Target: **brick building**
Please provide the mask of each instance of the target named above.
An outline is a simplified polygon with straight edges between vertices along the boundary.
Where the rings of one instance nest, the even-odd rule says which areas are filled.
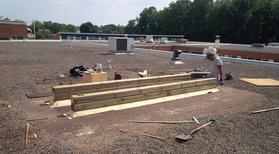
[[[4,21],[0,20],[0,39],[23,39],[27,38],[27,26],[24,22],[12,21]]]

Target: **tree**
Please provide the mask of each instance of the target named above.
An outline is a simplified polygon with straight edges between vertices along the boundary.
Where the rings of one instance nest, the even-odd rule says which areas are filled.
[[[124,34],[125,32],[125,26],[117,25],[115,32],[117,34]]]
[[[36,33],[36,39],[51,39],[51,34],[50,30],[46,29],[42,29],[37,32]]]
[[[70,24],[69,23],[66,27],[66,32],[72,32],[72,33],[76,32],[76,27],[74,25]]]
[[[279,0],[273,0],[271,5],[272,19],[272,25],[271,23],[272,31],[273,35],[271,40],[269,41],[272,42],[279,42],[279,33],[278,29],[279,25]]]
[[[250,43],[254,43],[258,42],[267,43],[270,41],[268,40],[272,40],[273,31],[272,26],[273,22],[272,19],[272,15],[271,6],[272,4],[270,0],[255,0],[255,2],[252,8],[249,10],[250,14],[249,18],[247,18],[247,27],[246,31],[250,34],[248,39]]]
[[[110,34],[115,33],[115,32],[117,28],[117,26],[113,24],[109,24],[109,25],[100,26],[100,28],[99,32],[104,33],[109,33]]]
[[[209,11],[213,6],[213,0],[195,0],[191,3],[190,4],[189,11],[185,22],[190,22],[186,25],[190,26],[188,27],[189,28],[185,27],[185,34],[188,34],[192,40],[202,40],[209,41],[211,37],[212,33],[211,35],[210,32],[207,26],[207,14]]]
[[[158,13],[157,16],[158,24],[160,28],[161,34],[184,34],[185,32],[184,27],[188,27],[187,24],[189,21],[188,19],[187,21],[187,16],[189,9],[189,5],[190,1],[188,0],[179,0],[176,2],[174,2],[170,4],[168,8],[166,8]],[[175,16],[173,15],[174,13],[175,15]]]
[[[126,28],[124,29],[126,34],[138,34],[139,32],[138,25],[137,27],[138,21],[138,19],[133,19],[135,20],[129,20],[128,24],[124,27]]]
[[[80,32],[83,33],[95,33],[99,31],[99,27],[95,25],[94,26],[91,22],[87,22],[82,24],[81,24],[80,28]]]
[[[156,32],[158,28],[158,23],[156,21],[156,15],[158,12],[156,8],[154,7],[148,7],[150,8],[145,8],[140,14],[140,16],[138,24],[139,29],[141,33],[148,34],[152,34],[156,33]]]

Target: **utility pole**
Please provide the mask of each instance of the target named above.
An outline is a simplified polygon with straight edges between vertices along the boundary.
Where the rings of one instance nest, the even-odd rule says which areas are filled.
[[[35,27],[36,29],[35,25],[35,21],[33,19],[33,30],[35,40],[36,38],[36,32]]]

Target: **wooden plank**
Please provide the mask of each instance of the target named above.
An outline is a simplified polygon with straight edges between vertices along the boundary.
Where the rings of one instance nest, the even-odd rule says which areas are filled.
[[[190,79],[191,78],[189,74],[185,75],[184,73],[184,75],[172,76],[166,76],[152,77],[146,78],[140,79],[142,78],[136,79],[131,79],[123,80],[112,82],[107,82],[100,84],[98,84],[98,88],[102,89],[105,88],[115,87],[123,89],[123,88],[136,87],[146,85],[153,85],[157,83],[158,82],[169,82],[173,81],[174,82],[176,81],[176,77],[185,76],[184,78],[186,79]],[[81,87],[78,89],[71,89],[74,90],[82,90],[86,87]],[[170,78],[168,80],[164,81],[162,80],[166,78]],[[86,91],[87,90],[88,90],[93,87],[87,87]],[[94,87],[96,87],[95,85]]]
[[[109,85],[107,86],[114,84],[119,84],[118,86],[122,85],[123,83],[134,82],[138,82],[138,80],[142,80],[145,81],[154,79],[158,79],[171,78],[175,79],[175,77],[184,76],[185,76],[186,79],[190,79],[191,78],[191,74],[189,73],[187,74],[180,74],[174,75],[158,76],[152,77],[140,78],[128,79],[118,80],[102,82],[94,83],[85,83],[69,85],[54,86],[53,89],[57,92],[62,92],[67,90],[69,91],[73,91],[79,88],[82,90],[89,87],[89,89],[93,87],[100,86],[104,86]]]
[[[83,103],[79,104],[76,104],[72,102],[72,110],[74,111],[78,111],[91,109],[98,108],[115,105],[123,104],[128,103],[145,100],[153,99],[163,97],[170,96],[174,95],[187,93],[197,91],[208,89],[210,89],[216,87],[215,85],[208,85],[206,86],[201,86],[186,90],[188,89],[187,88],[183,89],[180,91],[170,92],[166,91],[162,92],[151,93],[140,95],[131,96],[122,98],[111,99],[100,101]]]
[[[166,87],[174,87],[168,89],[173,89],[180,88],[182,83],[186,82],[184,81],[185,82],[171,83],[159,85],[156,85],[141,87],[130,88],[117,90],[108,91],[92,93],[89,93],[77,95],[72,95],[72,98],[78,100],[82,99],[86,97],[86,98],[91,99],[95,98],[95,97],[100,95],[104,96],[109,95],[113,95],[113,97],[116,93],[120,95],[122,94],[135,92],[136,94],[139,90],[142,93],[146,93],[158,91],[162,91],[162,88]],[[194,85],[197,82],[191,82],[189,83]],[[101,99],[103,99],[102,97]]]
[[[120,97],[135,95],[144,94],[169,90],[176,89],[191,87],[202,85],[212,84],[216,86],[217,80],[213,79],[215,78],[210,78],[208,79],[201,79],[193,81],[185,81],[181,82],[164,84],[160,85],[154,85],[150,86],[140,87],[125,89],[109,91],[92,93],[88,93],[79,95],[72,95],[71,98],[76,104],[87,102],[88,100],[95,101]]]
[[[149,93],[150,94],[141,95],[137,95],[120,98],[111,99],[103,100],[99,101],[91,102],[90,101],[86,103],[77,104],[74,102],[73,101],[71,106],[73,111],[77,111],[86,110],[90,109],[103,107],[122,104],[138,101],[141,100],[145,100],[155,98],[167,96],[167,92],[165,91],[166,92]]]
[[[77,97],[92,96],[90,95],[94,96],[100,94],[110,94],[118,92],[125,92],[135,90],[140,90],[149,92],[150,91],[146,91],[151,88],[156,88],[172,86],[176,86],[180,87],[180,84],[183,83],[189,84],[193,83],[191,84],[196,84],[198,82],[207,82],[212,80],[212,78],[210,79],[205,79],[200,81],[196,80],[198,81],[187,81],[171,83],[168,83],[160,85],[153,85],[141,87],[137,87],[124,89],[116,90],[106,91],[95,93],[89,93],[83,94],[79,96],[80,95],[74,95],[71,97]],[[152,91],[154,91],[153,89]]]
[[[182,81],[185,80],[190,80],[191,78],[191,74],[189,73],[187,74],[181,74],[171,75],[161,76],[142,78],[128,79],[122,80],[112,81],[93,83],[86,83],[70,85],[54,86],[52,89],[54,93],[54,100],[56,101],[65,99],[69,99],[71,95],[75,95],[84,93],[101,92],[99,91],[114,90],[128,88],[138,87],[142,86],[153,85],[160,83],[160,84],[163,83],[176,82],[180,80]]]
[[[277,80],[272,79],[256,78],[240,78],[240,80],[241,80],[248,83],[258,86],[279,86],[279,81]]]
[[[75,111],[87,110],[90,109],[104,107],[114,105],[129,103],[137,101],[146,100],[150,99],[163,97],[180,94],[192,92],[202,90],[215,88],[216,86],[216,84],[206,84],[208,85],[203,85],[190,87],[186,87],[179,89],[172,90],[168,90],[150,93],[141,94],[137,95],[130,96],[119,98],[108,99],[96,101],[86,100],[88,101],[84,100],[83,102],[74,101],[76,100],[72,99],[72,110]]]
[[[210,89],[199,91],[194,92],[190,93],[186,93],[177,95],[170,96],[157,98],[156,99],[152,99],[140,101],[129,103],[116,105],[99,108],[92,109],[79,111],[76,112],[72,111],[65,114],[64,115],[70,119],[77,118],[85,116],[92,115],[105,112],[113,111],[117,111],[121,110],[134,108],[138,107],[142,107],[144,106],[157,104],[169,101],[171,101],[193,97],[203,95],[210,93],[214,93],[219,91],[219,89],[215,88],[214,89]]]
[[[214,84],[206,84],[208,85],[203,85],[191,87],[184,88],[178,89],[170,90],[170,95],[175,95],[180,94],[193,92],[198,91],[209,89],[216,88],[216,85]]]

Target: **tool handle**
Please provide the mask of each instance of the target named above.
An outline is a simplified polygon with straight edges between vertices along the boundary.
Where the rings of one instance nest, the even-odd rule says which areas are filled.
[[[139,123],[152,123],[167,124],[176,124],[191,123],[195,123],[195,121],[142,121],[132,120],[128,120],[128,122]]]
[[[196,132],[209,125],[213,123],[213,121],[211,121],[207,123],[201,126],[200,126],[192,131],[190,134],[191,135],[195,134]]]
[[[255,111],[252,112],[252,114],[255,114],[265,112],[272,111],[279,110],[279,107],[274,108],[268,109],[267,109]]]

